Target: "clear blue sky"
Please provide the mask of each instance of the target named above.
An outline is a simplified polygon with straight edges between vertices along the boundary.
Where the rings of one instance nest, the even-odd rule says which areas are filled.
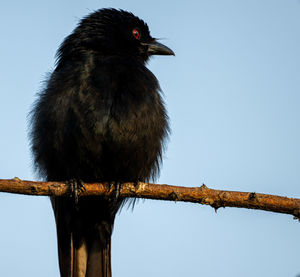
[[[55,52],[65,36],[71,32],[80,18],[92,11],[102,7],[122,8],[133,12],[148,23],[153,36],[165,38],[163,42],[175,51],[177,57],[155,57],[148,65],[159,80],[164,93],[171,121],[172,135],[167,151],[159,183],[191,186],[205,184],[211,188],[269,193],[300,198],[300,2],[296,0],[275,0],[145,1],[130,0],[102,1],[39,1],[29,0],[24,1],[2,1],[0,5],[1,60],[0,71],[0,178],[11,178],[34,179],[26,131],[28,124],[26,116],[47,72],[53,69]],[[255,276],[294,277],[300,273],[300,224],[290,216],[257,211],[231,208],[221,209],[216,214],[212,208],[194,204],[151,201],[140,201],[133,211],[124,209],[117,218],[113,238],[113,277],[130,276],[162,276],[251,277]],[[32,197],[0,193],[0,276],[59,276],[58,269],[55,228],[50,202],[46,197]]]

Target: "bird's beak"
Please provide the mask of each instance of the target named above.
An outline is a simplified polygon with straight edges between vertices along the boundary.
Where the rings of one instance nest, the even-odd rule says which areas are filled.
[[[175,54],[171,49],[164,45],[160,43],[155,40],[153,42],[147,43],[142,43],[148,47],[148,49],[147,51],[149,55],[171,55],[175,56]]]

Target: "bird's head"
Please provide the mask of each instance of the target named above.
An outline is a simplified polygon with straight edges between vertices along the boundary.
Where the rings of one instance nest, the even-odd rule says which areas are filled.
[[[93,13],[82,19],[77,27],[71,35],[67,37],[59,49],[58,56],[59,59],[65,56],[74,56],[86,51],[93,51],[105,55],[131,56],[144,62],[152,55],[174,55],[174,52],[166,46],[158,42],[155,38],[151,37],[149,29],[145,22],[132,14],[132,13],[121,10],[111,9],[101,9]]]

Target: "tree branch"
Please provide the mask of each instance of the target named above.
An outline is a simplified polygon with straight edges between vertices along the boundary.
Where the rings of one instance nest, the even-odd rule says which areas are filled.
[[[209,205],[216,210],[221,207],[234,207],[241,208],[256,209],[281,213],[290,214],[299,219],[300,217],[300,199],[284,197],[273,195],[263,194],[252,192],[246,192],[228,191],[211,189],[203,185],[200,187],[185,187],[165,185],[151,184],[139,182],[138,184],[130,183],[123,183],[120,190],[119,196],[124,197],[141,198],[163,200],[191,202],[200,204]],[[5,192],[30,195],[51,196],[65,196],[70,194],[69,185],[61,182],[42,182],[24,181],[17,178],[8,180],[6,179],[0,179],[0,191]],[[114,197],[116,193],[115,188],[108,183],[85,183],[85,191],[80,192],[80,197],[95,195],[99,195],[107,197]]]

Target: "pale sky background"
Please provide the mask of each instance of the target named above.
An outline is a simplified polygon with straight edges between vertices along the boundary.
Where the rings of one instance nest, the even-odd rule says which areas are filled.
[[[176,52],[176,57],[154,57],[148,66],[158,78],[164,92],[171,122],[172,134],[165,158],[159,183],[190,186],[205,184],[209,187],[229,190],[252,191],[300,198],[300,2],[296,0],[267,0],[145,1],[132,0],[100,1],[93,0],[77,1],[41,1],[27,0],[23,1],[1,1],[0,6],[0,98],[0,178],[34,179],[26,129],[28,125],[26,117],[47,72],[53,69],[55,52],[62,41],[75,27],[79,19],[94,10],[104,7],[121,8],[132,12],[147,22],[154,37],[166,38],[162,41]],[[140,202],[133,211],[124,209],[117,217],[113,237],[112,263],[114,277],[162,276],[249,277],[257,276],[270,277],[294,277],[300,273],[300,224],[290,216],[266,212],[232,208],[220,209],[217,214],[211,207],[187,203],[176,203],[145,200]],[[49,200],[45,197],[33,197],[0,193],[0,276],[38,276],[49,277],[59,276],[57,256],[55,225]]]

